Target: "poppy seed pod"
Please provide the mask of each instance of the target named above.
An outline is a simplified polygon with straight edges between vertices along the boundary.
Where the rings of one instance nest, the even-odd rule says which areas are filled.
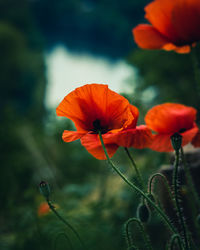
[[[39,185],[39,188],[42,195],[48,200],[49,200],[50,193],[50,189],[49,184],[45,181],[41,181]]]
[[[145,222],[145,223],[149,221],[150,217],[150,212],[148,208],[145,204],[139,204],[138,208],[137,209],[137,217],[141,222]]]
[[[182,143],[182,137],[179,133],[175,133],[170,137],[172,146],[176,152],[179,151],[180,147],[181,149]]]

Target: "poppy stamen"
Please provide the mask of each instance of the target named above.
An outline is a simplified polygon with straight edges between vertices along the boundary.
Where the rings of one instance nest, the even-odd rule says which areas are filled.
[[[97,120],[93,121],[93,130],[91,130],[95,133],[98,133],[99,131],[103,134],[107,132],[108,131],[107,128],[101,126],[101,121],[99,119],[95,119]]]

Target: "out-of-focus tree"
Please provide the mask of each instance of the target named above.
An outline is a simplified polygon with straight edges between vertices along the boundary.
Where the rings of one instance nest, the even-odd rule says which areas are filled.
[[[125,1],[117,0],[112,0],[108,1],[104,0],[83,0],[85,1],[77,0],[63,0],[59,1],[53,0],[39,0],[31,2],[32,8],[37,21],[40,28],[45,37],[48,44],[51,47],[58,43],[64,43],[71,49],[81,50],[86,50],[95,54],[105,55],[113,58],[126,55],[134,46],[131,29],[138,23],[143,20],[144,13],[143,8],[150,1],[146,0],[135,1],[129,0]]]

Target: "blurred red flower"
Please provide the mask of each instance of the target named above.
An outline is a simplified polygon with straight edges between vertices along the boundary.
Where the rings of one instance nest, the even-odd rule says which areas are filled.
[[[38,211],[38,216],[42,216],[47,215],[50,211],[49,204],[48,206],[47,202],[43,202],[39,205],[38,209],[37,213]]]
[[[139,113],[137,108],[130,104],[126,98],[110,90],[107,85],[99,84],[92,84],[88,85],[85,85],[76,89],[67,95],[59,105],[56,110],[58,116],[65,116],[73,121],[77,131],[71,131],[65,130],[62,137],[65,142],[69,142],[80,139],[82,144],[92,155],[98,159],[106,159],[99,137],[98,132],[100,130],[107,150],[110,157],[114,155],[119,146],[129,147],[133,146],[139,148],[147,147],[147,145],[151,139],[151,134],[150,129],[143,125],[136,128],[136,125]]]
[[[167,103],[159,105],[154,107],[148,111],[145,117],[145,122],[149,128],[156,132],[154,136],[153,141],[150,148],[156,151],[165,152],[174,151],[171,144],[170,137],[175,133],[179,133],[182,137],[182,146],[187,144],[192,141],[192,140],[198,132],[198,128],[195,122],[196,118],[196,113],[197,113],[196,109],[181,104],[171,103]]]
[[[156,49],[173,50],[179,53],[186,53],[190,52],[191,46],[200,40],[200,0],[155,0],[149,4],[145,8],[146,13],[145,18],[152,24],[141,24],[135,27],[133,30],[134,39],[138,46],[144,49]]]

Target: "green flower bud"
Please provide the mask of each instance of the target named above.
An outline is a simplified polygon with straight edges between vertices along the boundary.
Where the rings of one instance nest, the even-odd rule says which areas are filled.
[[[145,222],[145,223],[149,221],[150,217],[150,212],[148,208],[145,204],[139,204],[138,208],[137,209],[137,217],[141,222]]]
[[[48,200],[49,200],[50,192],[50,188],[48,183],[44,181],[41,181],[39,185],[39,188],[42,195]]]
[[[171,136],[170,140],[171,138],[171,142],[172,146],[176,152],[179,151],[180,147],[181,149],[182,143],[182,137],[179,133],[175,133]]]

